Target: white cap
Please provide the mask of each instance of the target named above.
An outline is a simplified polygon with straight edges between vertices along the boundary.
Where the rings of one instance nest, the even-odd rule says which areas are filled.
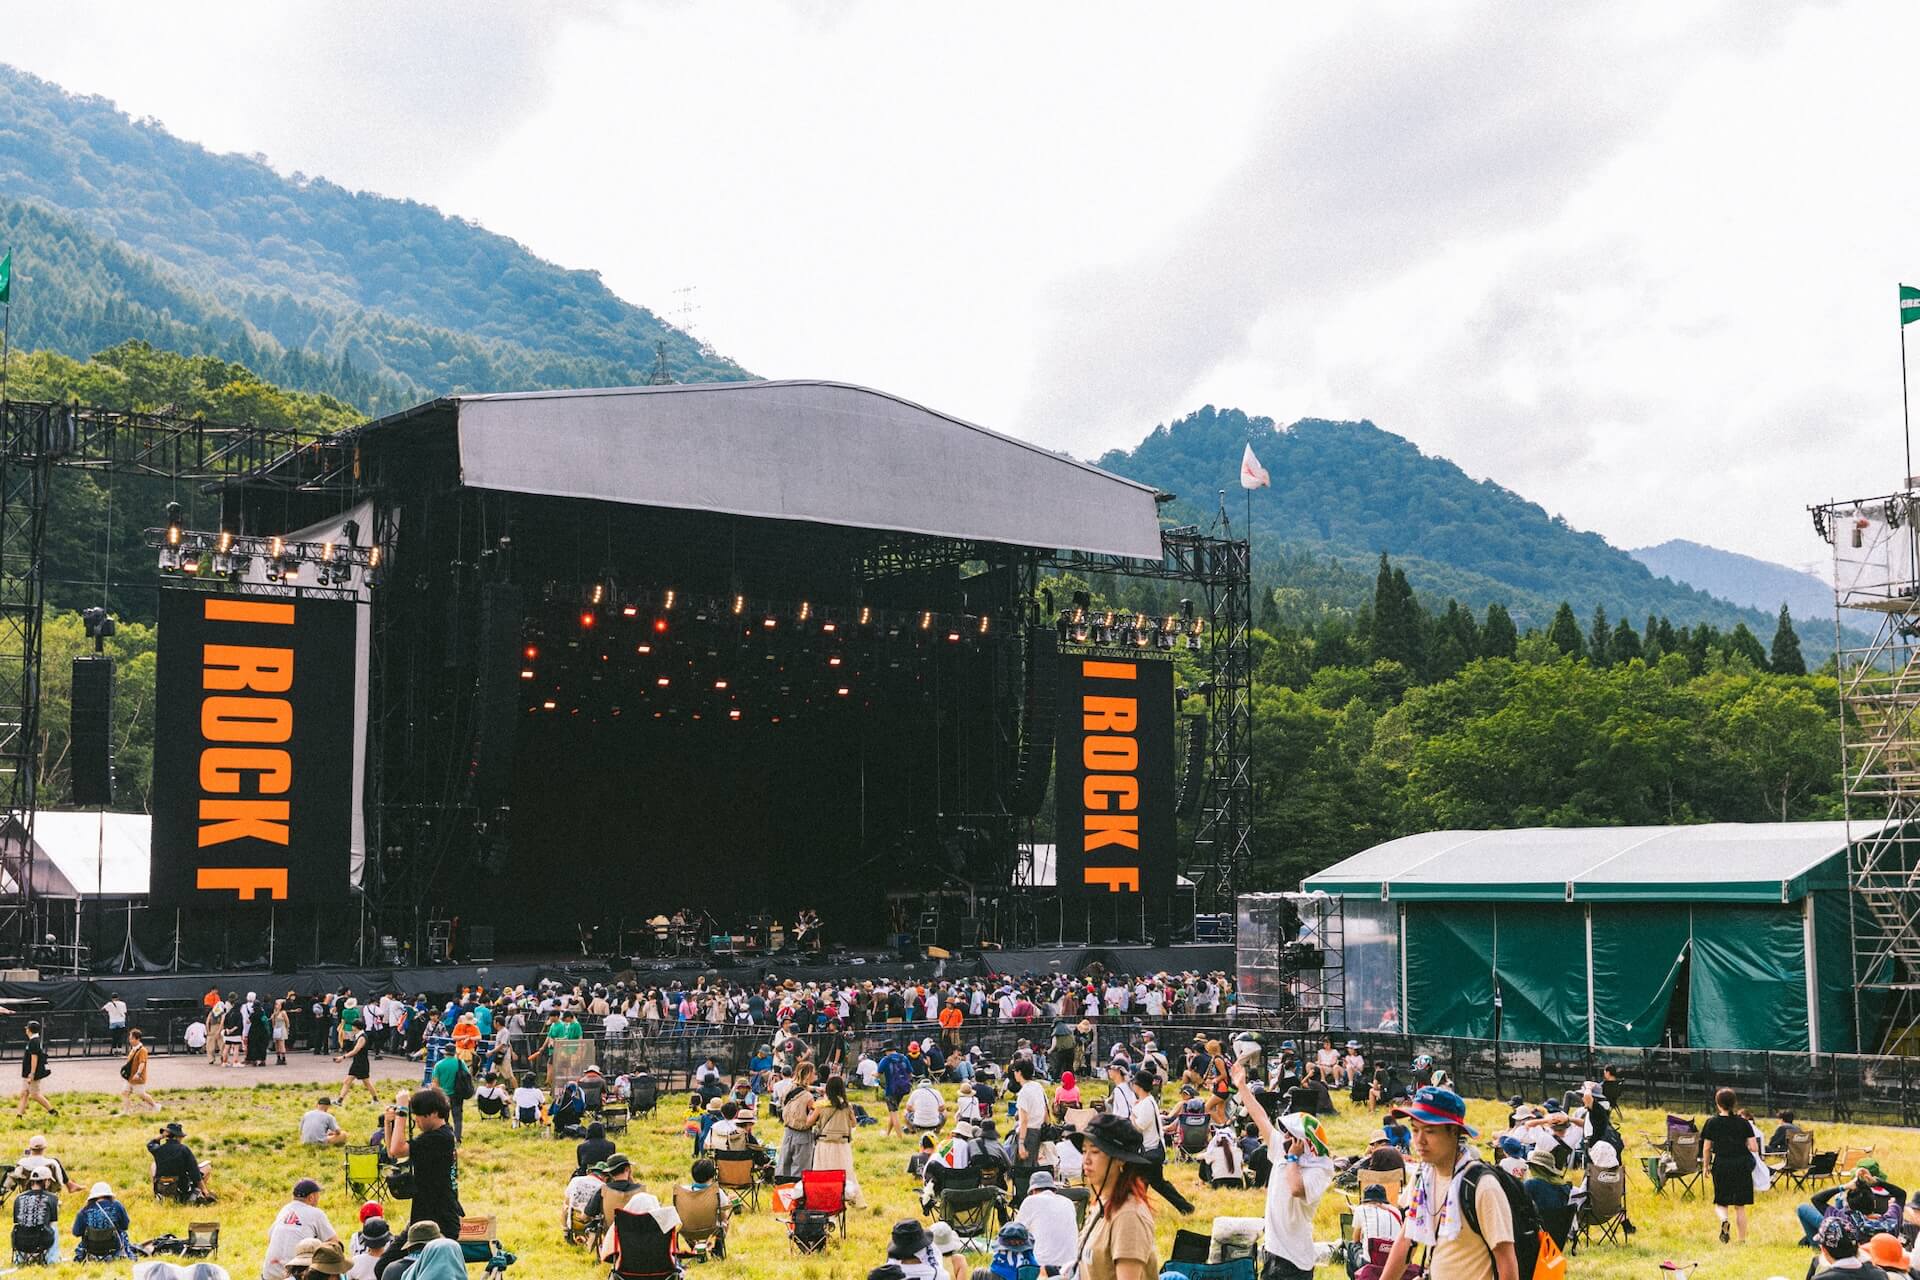
[[[105,1181],[98,1181],[92,1185],[87,1196],[89,1200],[113,1197],[112,1187]]]

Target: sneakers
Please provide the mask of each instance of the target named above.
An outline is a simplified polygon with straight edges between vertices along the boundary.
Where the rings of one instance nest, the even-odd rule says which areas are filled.
[[[1730,1222],[1722,1220],[1719,1225],[1719,1242],[1726,1245],[1730,1240]]]

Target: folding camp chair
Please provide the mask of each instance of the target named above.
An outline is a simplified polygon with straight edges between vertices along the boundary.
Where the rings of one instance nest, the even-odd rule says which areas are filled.
[[[505,1249],[498,1238],[496,1217],[492,1215],[472,1215],[460,1217],[456,1239],[467,1264],[484,1263],[484,1276],[498,1276],[517,1261],[515,1255]]]
[[[1006,1196],[996,1187],[982,1186],[970,1189],[945,1189],[939,1195],[936,1206],[937,1220],[948,1224],[966,1244],[969,1251],[985,1251],[998,1225],[1006,1221]]]
[[[1181,1161],[1193,1162],[1206,1147],[1212,1136],[1212,1128],[1209,1118],[1203,1113],[1183,1113],[1176,1117],[1177,1138],[1176,1153]]]
[[[350,1195],[360,1201],[385,1199],[388,1195],[381,1158],[381,1149],[373,1146],[348,1146],[344,1148],[345,1182]]]
[[[598,1117],[604,1132],[608,1137],[627,1131],[631,1113],[630,1105],[616,1100],[608,1100],[604,1105]]]
[[[598,1253],[605,1222],[601,1216],[589,1214],[569,1204],[563,1207],[563,1242],[574,1245],[586,1245],[591,1252]]]
[[[1190,1280],[1255,1280],[1257,1273],[1255,1259],[1243,1257],[1217,1263],[1167,1261],[1162,1264],[1161,1273],[1173,1272],[1185,1275]]]
[[[710,1185],[697,1191],[687,1187],[676,1186],[672,1193],[673,1206],[680,1219],[678,1234],[681,1256],[706,1261],[709,1257],[723,1259],[726,1254],[725,1200],[717,1187]]]
[[[1700,1155],[1700,1139],[1697,1133],[1680,1132],[1675,1134],[1671,1144],[1671,1166],[1667,1174],[1668,1180],[1680,1188],[1682,1199],[1695,1199],[1700,1189],[1702,1170]]]
[[[213,1257],[219,1248],[220,1224],[213,1222],[190,1222],[181,1252],[183,1257]]]
[[[663,1229],[653,1213],[623,1210],[615,1214],[602,1258],[611,1266],[609,1280],[672,1280],[683,1273],[676,1259],[677,1246],[676,1231]]]
[[[176,1203],[186,1203],[188,1196],[188,1189],[182,1185],[179,1177],[171,1175],[154,1176],[152,1183],[152,1196],[157,1201]]]
[[[659,1092],[657,1081],[648,1072],[636,1072],[629,1076],[629,1092],[628,1105],[630,1114],[636,1116],[651,1116],[657,1107]]]
[[[844,1170],[809,1170],[802,1173],[801,1202],[807,1210],[828,1215],[835,1221],[843,1241],[846,1235],[847,1209],[845,1197],[846,1174]]]
[[[1666,1163],[1670,1157],[1664,1154],[1657,1154],[1639,1157],[1644,1172],[1656,1194],[1664,1194],[1667,1180],[1666,1175]]]
[[[1070,1131],[1084,1131],[1099,1114],[1098,1108],[1082,1107],[1067,1108],[1062,1119],[1063,1127]]]
[[[759,1204],[759,1181],[755,1173],[753,1155],[750,1151],[719,1151],[709,1148],[707,1154],[714,1162],[718,1171],[716,1183],[727,1197],[732,1208],[757,1211]]]
[[[1847,1176],[1864,1162],[1872,1158],[1874,1147],[1855,1147],[1843,1148],[1836,1162],[1836,1172],[1842,1176]]]
[[[1799,1185],[1804,1186],[1810,1184],[1818,1186],[1839,1181],[1838,1152],[1816,1153],[1812,1158],[1806,1171],[1798,1180]]]
[[[1579,1208],[1573,1232],[1568,1241],[1591,1244],[1596,1231],[1603,1242],[1624,1245],[1627,1220],[1626,1199],[1626,1182],[1624,1168],[1601,1169],[1589,1166],[1584,1185],[1585,1197]]]
[[[1814,1154],[1814,1136],[1811,1131],[1795,1130],[1787,1135],[1787,1145],[1782,1164],[1776,1167],[1771,1166],[1776,1177],[1802,1185],[1811,1167]]]
[[[1056,1184],[1054,1193],[1062,1196],[1074,1203],[1077,1225],[1084,1227],[1089,1205],[1091,1200],[1091,1188],[1084,1186],[1063,1186]]]
[[[1357,1173],[1357,1189],[1363,1199],[1367,1186],[1378,1185],[1384,1188],[1388,1204],[1399,1205],[1406,1174],[1402,1171],[1362,1169]]]

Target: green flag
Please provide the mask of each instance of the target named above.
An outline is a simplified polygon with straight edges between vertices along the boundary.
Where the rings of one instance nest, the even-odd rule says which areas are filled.
[[[11,252],[10,248],[0,260],[0,305],[10,305],[11,281]],[[1902,286],[1904,299],[1906,295],[1906,287]],[[1907,305],[1903,300],[1903,308]]]
[[[1899,290],[1900,322],[1903,327],[1920,319],[1920,288],[1901,284]],[[0,262],[0,300],[5,302],[10,263],[10,252],[7,262]]]

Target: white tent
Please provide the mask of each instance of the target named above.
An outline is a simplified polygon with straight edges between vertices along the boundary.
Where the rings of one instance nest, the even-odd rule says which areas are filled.
[[[34,886],[36,895],[57,898],[111,898],[144,897],[149,891],[151,816],[144,814],[56,811],[41,810],[34,816]]]

